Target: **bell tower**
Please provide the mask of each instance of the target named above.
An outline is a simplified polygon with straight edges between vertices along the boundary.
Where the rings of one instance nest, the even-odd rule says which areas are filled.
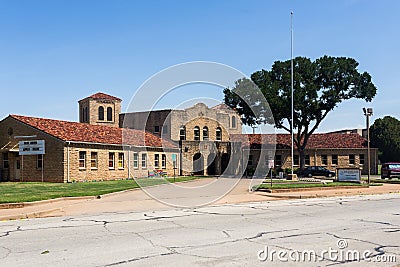
[[[79,105],[79,122],[84,123],[95,125],[103,125],[110,126],[119,127],[119,115],[121,111],[121,99],[104,93],[99,92],[97,93],[78,101]]]

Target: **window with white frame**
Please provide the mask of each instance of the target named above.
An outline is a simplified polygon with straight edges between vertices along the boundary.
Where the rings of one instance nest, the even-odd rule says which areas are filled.
[[[91,152],[91,160],[90,165],[91,163],[91,169],[97,169],[98,167],[98,156],[97,152]]]
[[[222,141],[222,131],[220,127],[217,127],[216,130],[216,141]]]
[[[155,154],[154,157],[154,167],[157,168],[159,167],[159,154]]]
[[[200,129],[197,125],[195,128],[194,126],[194,139],[195,141],[199,141],[200,139]]]
[[[138,168],[138,153],[133,153],[133,166],[134,168]]]
[[[147,166],[147,154],[142,154],[141,157],[141,165],[144,170]]]
[[[81,169],[85,169],[86,167],[86,151],[79,151],[79,168]]]
[[[162,168],[165,169],[166,167],[166,155],[164,154],[162,154]]]
[[[180,129],[180,140],[186,140],[186,131],[185,126],[181,126]]]
[[[109,169],[115,169],[115,154],[114,152],[110,152],[109,155]]]
[[[120,169],[124,169],[124,153],[118,153],[118,168]]]

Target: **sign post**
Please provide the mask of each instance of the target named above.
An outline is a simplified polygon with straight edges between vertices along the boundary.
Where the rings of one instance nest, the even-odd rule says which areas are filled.
[[[174,182],[175,184],[176,172],[176,154],[172,154],[173,167],[174,175]]]
[[[271,190],[272,188],[272,173],[274,166],[274,161],[275,160],[271,159],[269,160],[268,161],[268,166],[270,170],[270,174],[271,172],[270,176]]]

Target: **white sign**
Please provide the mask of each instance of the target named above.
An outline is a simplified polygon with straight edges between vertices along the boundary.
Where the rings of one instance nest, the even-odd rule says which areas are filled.
[[[274,160],[268,160],[268,168],[274,168]]]
[[[361,173],[360,169],[348,168],[344,168],[342,169],[337,169],[338,173],[338,181],[342,181],[345,182],[349,181],[354,182],[360,182],[361,178]]]
[[[19,141],[19,155],[30,155],[45,154],[45,141],[43,140],[30,140],[28,141]]]

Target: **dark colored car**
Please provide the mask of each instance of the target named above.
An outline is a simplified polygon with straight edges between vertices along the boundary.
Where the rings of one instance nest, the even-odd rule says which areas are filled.
[[[318,176],[333,177],[335,176],[335,172],[329,170],[324,167],[320,166],[308,166],[307,168],[306,166],[301,174],[306,177]]]
[[[391,179],[391,177],[400,177],[400,163],[398,162],[388,162],[390,163],[386,163],[382,164],[381,171],[381,178],[383,179],[387,178]]]

